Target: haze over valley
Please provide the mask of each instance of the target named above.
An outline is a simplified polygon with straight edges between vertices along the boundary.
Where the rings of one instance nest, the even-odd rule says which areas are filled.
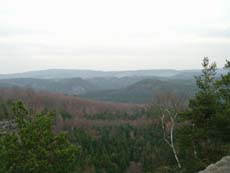
[[[86,0],[82,1],[68,0],[1,0],[0,5],[0,173],[230,173],[230,151],[230,7],[230,0],[95,0]]]

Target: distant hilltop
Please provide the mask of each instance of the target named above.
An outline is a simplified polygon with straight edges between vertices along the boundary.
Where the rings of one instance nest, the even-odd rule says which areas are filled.
[[[169,77],[182,78],[193,77],[193,76],[198,74],[202,71],[200,70],[178,70],[166,69],[146,70],[141,70],[121,71],[106,71],[86,70],[77,70],[57,69],[48,69],[50,70],[32,71],[22,73],[6,74],[0,74],[0,79],[4,79],[23,78],[28,78],[47,79],[51,79],[72,78],[81,78],[85,79],[85,78],[112,77],[122,78],[122,77],[143,76],[165,77]],[[223,69],[218,69],[217,72],[218,74],[225,73],[227,72]]]

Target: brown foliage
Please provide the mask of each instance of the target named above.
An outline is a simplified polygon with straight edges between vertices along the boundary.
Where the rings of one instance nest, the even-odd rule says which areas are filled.
[[[118,103],[114,103],[95,101],[88,100],[73,96],[69,96],[62,94],[58,94],[50,93],[43,91],[34,91],[30,89],[12,88],[0,88],[0,101],[7,101],[11,100],[12,101],[19,100],[23,101],[30,111],[32,115],[36,112],[42,111],[45,109],[52,111],[58,112],[63,111],[68,112],[73,118],[64,121],[60,115],[57,115],[55,123],[56,125],[56,130],[60,130],[67,129],[75,127],[92,127],[93,125],[102,126],[109,126],[116,125],[114,126],[125,124],[131,124],[135,126],[145,126],[153,122],[148,119],[144,118],[140,118],[136,120],[87,120],[83,115],[89,114],[93,115],[94,114],[104,112],[115,112],[113,113],[124,111],[129,113],[133,113],[141,108],[145,108],[141,105],[128,104]]]
[[[1,88],[0,91],[0,100],[4,101],[13,100],[19,100],[23,101],[26,105],[28,107],[33,111],[41,111],[45,109],[46,108],[50,110],[64,110],[68,112],[75,117],[80,117],[84,115],[85,114],[94,114],[96,113],[109,111],[111,112],[122,111],[126,111],[131,112],[135,109],[138,109],[138,105],[125,104],[119,103],[113,103],[94,101],[88,100],[73,96],[67,96],[63,94],[53,94],[43,91],[36,91],[36,92],[30,89],[8,88]]]

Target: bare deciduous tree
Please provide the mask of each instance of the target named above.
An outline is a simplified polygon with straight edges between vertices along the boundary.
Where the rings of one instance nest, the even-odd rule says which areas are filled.
[[[185,107],[183,99],[177,97],[177,95],[171,92],[160,92],[155,95],[154,103],[153,104],[154,108],[156,108],[160,109],[160,121],[163,133],[163,136],[164,140],[172,150],[175,159],[177,163],[177,166],[181,173],[182,166],[175,146],[174,139],[175,138],[174,133],[175,128],[176,124],[176,120],[178,115],[178,112],[184,109]]]
[[[166,109],[165,111],[169,117],[170,119],[169,123],[168,121],[167,123],[165,119],[165,114],[166,113],[162,112],[161,119],[161,123],[163,132],[163,136],[164,140],[169,146],[172,150],[174,155],[174,157],[177,163],[178,168],[181,170],[182,167],[174,144],[174,137],[175,121],[176,119],[178,114],[177,113],[173,113]],[[168,136],[167,130],[168,129],[169,129],[170,133]],[[167,126],[167,129],[166,128]]]

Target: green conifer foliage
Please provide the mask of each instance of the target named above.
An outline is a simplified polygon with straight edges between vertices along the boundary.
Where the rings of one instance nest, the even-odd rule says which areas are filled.
[[[74,146],[69,142],[65,133],[56,134],[53,130],[53,115],[50,113],[44,114],[38,113],[32,119],[32,116],[29,116],[28,112],[21,102],[17,102],[14,106],[13,110],[16,118],[16,122],[18,127],[18,131],[12,133],[10,132],[3,136],[1,136],[0,159],[1,160],[0,167],[0,172],[9,173],[69,173],[73,171],[75,167],[79,151],[78,147]]]

